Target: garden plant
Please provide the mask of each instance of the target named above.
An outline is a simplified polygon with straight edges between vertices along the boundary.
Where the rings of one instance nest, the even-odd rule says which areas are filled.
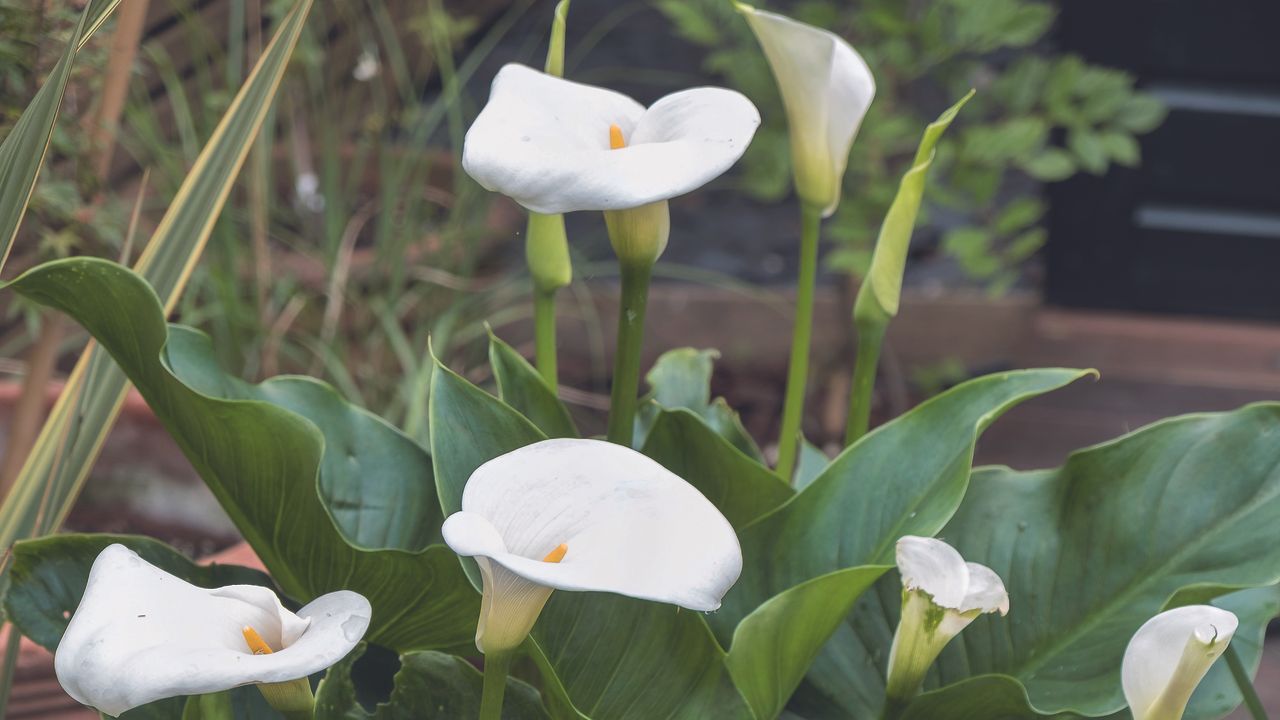
[[[269,112],[313,1],[293,1],[132,267],[92,256],[51,260],[20,273],[3,290],[67,316],[95,339],[76,366],[1,511],[10,674],[19,633],[54,652],[57,677],[70,696],[112,718],[638,718],[969,720],[1108,717],[1153,720],[1221,718],[1245,702],[1256,719],[1266,717],[1252,686],[1267,623],[1280,612],[1280,404],[1171,418],[1070,456],[1060,468],[1031,471],[972,466],[978,436],[1010,408],[1073,383],[1099,381],[1090,369],[1024,368],[967,380],[872,430],[869,407],[884,333],[898,312],[908,248],[940,139],[974,96],[970,90],[921,128],[912,163],[893,188],[850,318],[858,338],[844,448],[831,459],[802,437],[820,227],[857,188],[844,187],[851,151],[876,93],[876,70],[839,34],[739,3],[731,20],[752,32],[781,92],[800,214],[800,274],[777,458],[768,459],[725,402],[711,400],[705,354],[671,348],[641,380],[645,326],[664,321],[645,312],[653,267],[669,243],[696,242],[671,223],[667,202],[700,189],[740,160],[763,122],[754,100],[735,90],[702,86],[673,93],[646,107],[622,94],[563,77],[568,0],[556,7],[545,66],[505,65],[462,142],[460,167],[480,185],[525,207],[536,342],[533,363],[488,331],[492,394],[429,354],[423,433],[407,432],[312,377],[288,374],[252,384],[224,367],[209,335],[169,320]],[[134,536],[56,533],[132,383],[267,569],[197,564],[157,540]],[[573,274],[563,213],[602,212],[622,278],[607,436],[583,438],[558,393],[556,299]],[[123,0],[91,0],[55,69],[0,146],[0,240],[6,257],[39,175],[79,49]]]

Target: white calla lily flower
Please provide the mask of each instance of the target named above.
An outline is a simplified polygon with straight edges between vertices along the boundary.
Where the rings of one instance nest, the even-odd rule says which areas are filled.
[[[1009,598],[1001,578],[987,566],[968,562],[950,545],[934,538],[903,536],[896,545],[896,561],[903,585],[902,615],[891,648],[886,692],[889,704],[904,702],[916,694],[928,669],[948,642],[981,614],[995,612],[1005,615],[1009,609]]]
[[[115,717],[135,707],[164,698],[218,692],[243,685],[286,683],[319,672],[344,658],[363,637],[371,617],[370,603],[360,594],[341,590],[318,598],[294,614],[283,607],[274,592],[261,586],[240,585],[211,589],[199,588],[150,564],[124,546],[117,544],[105,548],[94,561],[83,597],[55,653],[55,672],[62,687],[76,700]],[[256,655],[246,642],[250,627],[269,646]]]
[[[466,135],[463,154],[463,168],[485,188],[509,196],[533,212],[552,214],[586,210],[625,210],[687,194],[715,178],[732,166],[747,148],[761,120],[755,106],[742,94],[722,88],[694,88],[663,97],[648,109],[621,93],[562,79],[519,64],[506,64],[495,77],[488,102]]]
[[[743,4],[737,4],[760,43],[774,74],[782,96],[789,122],[796,186],[801,199],[823,209],[824,216],[830,216],[838,207],[850,149],[875,94],[874,77],[864,60],[848,42],[834,33]]]
[[[651,459],[629,448],[598,440],[555,439],[530,445],[489,461],[472,473],[463,492],[462,510],[450,516],[443,525],[444,540],[457,554],[476,558],[483,578],[483,597],[475,644],[483,653],[504,652],[518,646],[528,634],[553,589],[610,592],[702,611],[715,611],[743,569],[739,542],[729,522],[698,490]]]
[[[1126,648],[1121,671],[1123,690],[1135,720],[1177,720],[1181,718],[1194,691],[1218,657],[1225,651],[1238,626],[1238,618],[1233,613],[1213,606],[1198,605],[1181,607],[1158,614],[1139,628]]]

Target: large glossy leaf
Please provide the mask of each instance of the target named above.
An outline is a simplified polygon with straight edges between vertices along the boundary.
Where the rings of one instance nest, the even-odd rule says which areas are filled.
[[[704,420],[709,427],[750,458],[763,464],[763,456],[755,442],[745,430],[737,413],[731,409],[723,398],[711,398],[710,386],[714,360],[719,357],[718,351],[689,348],[679,348],[664,353],[645,376],[651,391],[639,408],[633,446],[641,448],[652,425],[661,409],[687,409]]]
[[[271,106],[310,9],[313,0],[296,0],[193,166],[136,265],[163,300],[166,313],[173,309],[202,251],[241,166]],[[0,547],[7,547],[18,539],[46,534],[59,527],[75,500],[123,402],[128,379],[98,345],[90,344],[78,361],[5,502],[0,508]],[[95,299],[109,304],[110,296]]]
[[[535,368],[509,345],[490,332],[489,356],[501,400],[525,416],[548,437],[580,437],[567,409]]]
[[[554,592],[532,633],[537,646],[534,654],[553,688],[561,689],[579,713],[596,719],[674,717],[688,718],[747,717],[747,709],[730,682],[723,662],[724,654],[700,615],[668,606],[608,594]],[[442,366],[437,366],[432,383],[431,418],[433,458],[440,496],[447,512],[459,511],[463,486],[474,470],[488,460],[546,437],[521,415]]]
[[[400,658],[401,666],[394,679],[394,687],[389,698],[369,711],[359,704],[352,676],[352,668],[364,651],[358,648],[347,658],[331,668],[317,689],[315,719],[320,720],[446,720],[478,717],[483,681],[481,674],[465,660],[456,656],[430,651],[404,654]],[[506,720],[540,720],[547,717],[536,690],[525,683],[509,677],[501,715]]]
[[[60,535],[17,543],[14,548],[9,590],[5,599],[6,612],[19,631],[50,651],[55,651],[83,595],[91,567],[98,554],[109,545],[117,543],[127,546],[147,561],[195,585],[209,588],[235,584],[255,584],[275,588],[269,577],[257,570],[229,565],[197,565],[174,549],[156,540],[142,536],[95,535]],[[208,699],[205,704],[229,707],[235,714],[194,716],[207,717],[269,720],[280,716],[267,706],[256,689],[251,687],[220,694],[218,699]],[[183,712],[185,701],[180,697],[153,702],[125,713],[120,720],[171,720]]]
[[[374,609],[369,638],[399,651],[457,646],[470,640],[479,600],[466,581],[453,554],[441,545],[425,546],[438,530],[441,515],[433,501],[429,459],[423,450],[380,419],[341,400],[329,387],[307,378],[281,378],[255,386],[224,375],[216,366],[208,338],[192,330],[165,324],[159,300],[139,275],[113,263],[92,259],[74,259],[45,264],[17,278],[11,286],[24,296],[68,313],[87,329],[128,375],[285,592],[301,602],[336,589],[352,589],[368,597]]]
[[[893,564],[893,545],[902,534],[933,535],[950,519],[966,490],[976,437],[1001,414],[1018,403],[1067,384],[1086,374],[1077,370],[1049,369],[1001,373],[970,381],[932,399],[868,435],[840,455],[816,480],[781,507],[740,531],[745,561],[743,576],[727,597],[723,610],[710,618],[719,638],[729,638],[738,621],[774,595],[818,576],[857,565]]]
[[[823,645],[848,613],[858,597],[888,570],[888,566],[863,566],[836,571],[805,582],[770,599],[745,618],[736,628],[726,662],[735,683],[752,709],[756,718],[773,718],[779,715]]]
[[[68,82],[79,51],[117,6],[120,0],[94,0],[85,7],[62,55],[31,102],[0,145],[0,268],[7,259],[44,163]]]
[[[1280,580],[1280,554],[1260,550],[1280,543],[1280,407],[1266,403],[1223,414],[1196,415],[1164,421],[1117,440],[1074,454],[1061,469],[1025,473],[994,467],[975,472],[966,500],[941,534],[968,559],[989,565],[1004,578],[1012,602],[1008,618],[981,617],[944,650],[930,685],[954,683],[976,674],[1008,675],[1025,686],[1032,708],[1044,715],[1067,711],[1094,716],[1107,715],[1125,706],[1118,674],[1124,649],[1137,628],[1176,598],[1178,602],[1199,601],[1242,587],[1271,585]],[[896,614],[896,592],[887,579],[858,606],[857,641],[849,644],[848,666],[882,659]],[[833,674],[822,689],[850,710],[857,708]]]
[[[700,417],[687,409],[669,410],[659,409],[641,451],[692,484],[717,507],[736,528],[740,528],[783,503],[794,494],[791,488],[761,464],[747,456],[716,432]]]

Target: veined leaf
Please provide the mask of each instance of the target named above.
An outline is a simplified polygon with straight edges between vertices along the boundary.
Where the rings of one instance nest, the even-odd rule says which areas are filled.
[[[1280,554],[1258,551],[1280,545],[1280,404],[1261,404],[1229,413],[1186,416],[1163,421],[1111,442],[1077,452],[1060,469],[1025,472],[989,467],[975,472],[966,498],[940,534],[968,560],[988,565],[1004,579],[1012,603],[1008,617],[983,616],[967,628],[942,652],[927,687],[961,684],[974,675],[1004,676],[987,682],[1017,689],[1026,696],[1031,718],[1066,713],[1103,717],[1125,707],[1119,673],[1125,647],[1142,623],[1170,605],[1205,601],[1239,588],[1274,585],[1280,578]],[[844,666],[883,665],[898,612],[900,590],[888,576],[855,609],[856,638],[845,648]],[[1276,608],[1274,591],[1231,597],[1253,631],[1237,634],[1242,649]],[[850,713],[876,706],[874,698],[859,701],[841,689],[834,668],[822,690]],[[1205,717],[1217,717],[1221,707],[1239,699],[1223,691],[1224,667],[1212,696],[1196,700]],[[946,699],[963,690],[943,688],[934,697]]]
[[[172,310],[202,252],[213,225],[271,105],[312,4],[312,0],[296,0],[180,188],[137,265],[162,299],[165,314]],[[8,497],[0,508],[0,547],[8,547],[17,539],[50,533],[61,524],[81,488],[124,399],[127,386],[126,376],[97,345],[90,344],[81,356],[41,432]]]
[[[124,370],[285,592],[303,603],[332,590],[349,589],[365,595],[374,607],[369,639],[400,651],[458,646],[470,640],[480,605],[451,551],[441,545],[431,545],[441,522],[426,452],[382,420],[341,400],[331,388],[308,378],[279,378],[251,386],[218,370],[207,336],[180,326],[166,326],[159,299],[136,273],[108,261],[81,258],[46,263],[21,276],[10,285],[24,296],[63,311],[78,321]]]
[[[92,0],[85,8],[62,56],[27,108],[0,145],[0,269],[7,259],[44,163],[70,75],[79,51],[119,4],[120,0]]]
[[[763,464],[763,456],[758,446],[743,426],[738,415],[723,398],[711,398],[711,382],[714,360],[719,357],[718,351],[689,348],[677,348],[661,355],[646,375],[651,391],[638,408],[633,445],[637,449],[644,444],[649,431],[662,409],[687,409],[699,417],[713,430],[746,455],[757,462]]]
[[[1045,369],[1002,373],[972,380],[936,397],[870,433],[842,453],[815,480],[785,504],[739,531],[745,561],[742,577],[726,597],[722,610],[708,618],[719,639],[729,639],[740,621],[775,596],[812,579],[849,567],[893,564],[896,539],[904,535],[933,535],[947,522],[965,496],[976,439],[1000,415],[1021,402],[1063,386],[1087,373],[1075,370]],[[883,674],[868,671],[869,663],[848,661],[849,643],[858,641],[850,626],[860,621],[857,611],[840,624],[807,677],[810,684],[830,678],[847,697],[871,696],[866,705],[845,705],[845,712],[857,717],[878,715],[876,692],[883,693]]]
[[[535,368],[510,346],[490,331],[489,357],[502,401],[522,414],[550,438],[571,438],[580,437],[578,431],[567,409]]]

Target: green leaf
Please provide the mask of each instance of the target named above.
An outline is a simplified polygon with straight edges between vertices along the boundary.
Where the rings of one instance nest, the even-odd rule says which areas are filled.
[[[1274,440],[1280,424],[1280,405],[1266,403],[1223,414],[1192,415],[1163,421],[1117,440],[1073,454],[1061,469],[1027,472],[992,467],[975,472],[966,499],[941,534],[970,561],[987,564],[1005,580],[1013,606],[1007,618],[984,617],[975,621],[940,655],[933,684],[949,684],[977,674],[1004,674],[1024,684],[1032,707],[1042,714],[1073,712],[1092,716],[1109,714],[1124,707],[1119,674],[1125,646],[1141,624],[1171,604],[1206,600],[1234,589],[1275,584],[1280,578],[1280,554],[1256,551],[1280,542],[1280,446]],[[860,634],[866,653],[884,652],[896,617],[896,588],[879,586],[865,597],[880,596],[884,612],[864,614]]]
[[[166,326],[159,300],[140,276],[112,262],[82,258],[47,263],[24,274],[9,286],[28,298],[66,312],[86,328],[127,374],[285,592],[301,602],[340,588],[365,594],[374,609],[369,638],[396,650],[456,646],[470,640],[479,603],[451,551],[440,545],[426,546],[438,531],[441,515],[433,500],[429,458],[420,447],[378,418],[341,400],[331,388],[308,378],[280,378],[258,385],[247,384],[218,370],[208,337],[181,326]]]
[[[745,618],[736,628],[726,662],[734,682],[752,709],[756,718],[773,718],[779,715],[824,644],[849,612],[859,595],[888,570],[890,566],[864,566],[840,570],[815,578],[785,591],[767,601]]]
[[[33,99],[0,145],[0,229],[0,268],[7,259],[33,193],[49,147],[67,85],[79,51],[92,35],[115,9],[120,0],[94,0],[85,7],[61,57]]]
[[[330,669],[317,689],[315,720],[422,720],[426,718],[471,718],[479,716],[483,679],[481,674],[463,658],[432,651],[410,653],[400,656],[401,666],[394,679],[394,687],[389,698],[370,712],[357,702],[356,691],[352,678],[352,668],[364,652],[363,647],[354,651],[345,659]],[[518,679],[508,677],[502,715],[505,720],[543,719],[548,717],[536,690]]]
[[[163,299],[166,312],[173,310],[202,251],[242,164],[267,115],[311,7],[311,0],[297,0],[281,20],[277,31],[170,204],[137,266]],[[18,539],[47,534],[59,528],[73,504],[117,414],[127,389],[127,378],[98,345],[90,345],[81,356],[0,511],[0,547],[8,547]]]
[[[975,92],[971,91],[926,128],[917,150],[912,166],[902,178],[897,194],[886,215],[877,240],[869,271],[858,292],[854,313],[856,318],[865,318],[883,326],[898,312],[903,274],[913,229],[922,198],[928,171],[933,161],[937,142],[960,110],[973,96]]]
[[[1046,182],[1054,182],[1064,180],[1076,172],[1076,161],[1071,154],[1059,148],[1047,148],[1039,154],[1021,163],[1021,168],[1034,178]]]
[[[498,385],[500,397],[506,404],[520,412],[549,437],[579,438],[579,434],[568,411],[535,368],[510,346],[490,331],[489,359]]]
[[[825,452],[806,439],[802,438],[795,477],[795,489],[799,491],[809,486],[827,467],[831,461]]]
[[[711,382],[714,361],[719,357],[719,351],[679,348],[664,353],[645,376],[652,390],[646,402],[642,403],[636,425],[634,447],[640,447],[661,409],[688,409],[701,418],[716,432],[749,457],[763,465],[763,456],[758,446],[744,428],[737,413],[731,409],[723,398],[711,399]]]
[[[1139,164],[1141,155],[1139,146],[1133,136],[1127,133],[1118,131],[1107,131],[1099,135],[1100,140],[1109,157],[1118,164],[1127,167],[1133,167]]]
[[[84,593],[91,566],[103,549],[112,544],[119,543],[138,553],[146,561],[192,584],[207,588],[236,584],[252,584],[275,588],[269,577],[257,570],[231,565],[197,565],[178,551],[159,541],[141,536],[94,534],[69,534],[19,542],[14,546],[9,588],[4,601],[7,615],[22,634],[50,651],[55,650]]]
[[[1068,135],[1068,147],[1074,154],[1081,167],[1094,174],[1101,174],[1106,170],[1108,163],[1108,156],[1107,149],[1098,133],[1086,128],[1077,128],[1070,131]]]
[[[175,709],[181,708],[181,720],[228,720],[232,718],[236,720],[280,720],[283,716],[269,705],[257,687],[250,685],[219,693],[188,697],[183,704],[175,704]],[[141,720],[134,715],[141,710],[155,708],[154,720],[172,720],[176,714],[172,712],[166,713],[161,712],[164,703],[174,702],[172,699],[150,704],[124,714],[120,720]]]
[[[561,690],[578,713],[597,719],[671,717],[745,717],[748,711],[729,680],[723,661],[724,655],[700,615],[669,606],[610,594],[555,591],[534,627],[532,655],[552,687]],[[462,490],[473,471],[486,461],[546,437],[517,412],[437,363],[431,393],[431,439],[438,491],[447,513],[460,510]]]
[[[1149,132],[1161,124],[1167,114],[1167,107],[1155,96],[1143,93],[1139,93],[1128,99],[1121,108],[1116,117],[1116,122],[1125,129],[1137,134]]]
[[[817,479],[783,506],[739,531],[745,562],[742,576],[727,596],[720,612],[708,617],[719,638],[729,638],[739,621],[777,594],[819,576],[856,565],[892,565],[896,540],[905,534],[933,535],[950,519],[966,493],[976,437],[1004,412],[1021,402],[1063,386],[1087,374],[1077,370],[1045,369],[1004,373],[974,379],[937,396],[870,433],[842,453]],[[883,693],[883,676],[866,670],[875,663],[846,661],[857,638],[846,622],[824,649],[808,679],[841,700],[845,714],[861,717],[880,713],[876,692]],[[857,612],[849,620],[858,622]]]
[[[701,419],[687,409],[660,410],[646,441],[642,452],[694,486],[721,511],[735,528],[740,528],[783,503],[794,494],[792,489],[764,466],[744,454],[715,432]]]

